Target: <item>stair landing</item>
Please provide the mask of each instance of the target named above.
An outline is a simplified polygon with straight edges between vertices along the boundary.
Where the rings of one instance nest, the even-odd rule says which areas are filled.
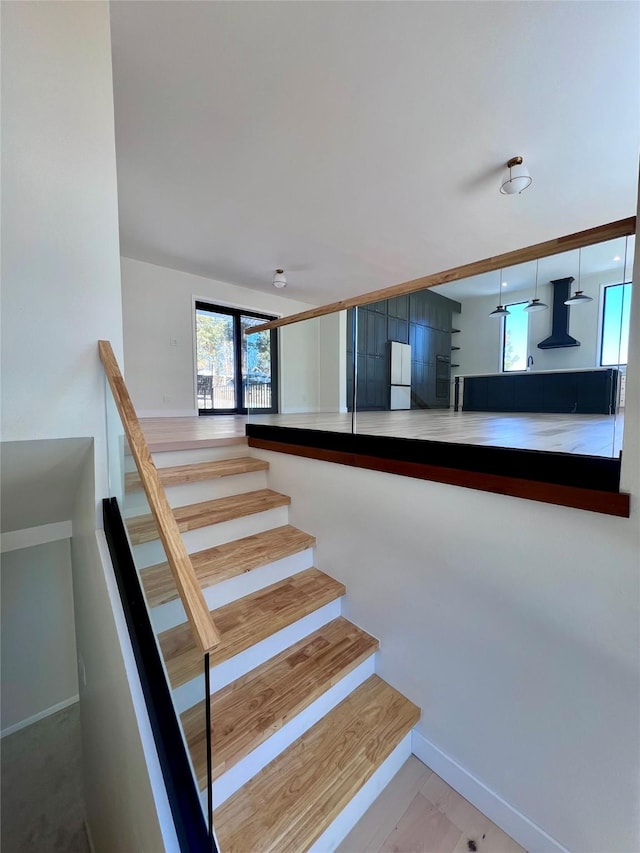
[[[149,447],[152,453],[167,451],[184,450],[225,445],[246,444],[245,426],[247,421],[247,415],[213,415],[209,416],[140,418],[140,424]]]

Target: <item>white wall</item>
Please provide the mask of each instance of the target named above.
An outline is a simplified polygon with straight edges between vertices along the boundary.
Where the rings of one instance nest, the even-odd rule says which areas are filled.
[[[95,530],[93,503],[95,489],[93,471],[93,455],[90,451],[86,456],[74,512],[71,549],[79,682],[84,794],[88,824],[95,853],[112,853],[116,851],[139,851],[143,853],[157,853],[162,850],[177,850],[174,833],[150,735],[127,633],[111,566],[100,552],[97,538],[104,534]]]
[[[292,496],[290,522],[318,536],[315,565],[347,584],[346,615],[381,640],[380,674],[423,708],[419,731],[438,748],[570,850],[599,852],[640,850],[637,820],[639,727],[638,532],[638,476],[633,486],[634,517],[627,520],[272,453],[257,453],[270,462],[269,486]]]
[[[280,412],[284,414],[315,412],[320,411],[320,389],[319,385],[320,369],[320,319],[312,319],[282,327],[279,334],[280,390]]]
[[[101,451],[104,438],[104,414],[102,372],[97,353],[97,339],[110,338],[117,354],[121,354],[121,310],[116,175],[108,2],[2,3],[2,301],[2,440],[94,436]],[[99,489],[107,488],[103,452],[97,454]]]
[[[469,298],[462,301],[462,313],[455,316],[455,325],[461,332],[452,336],[452,344],[461,348],[453,354],[460,367],[451,369],[452,376],[500,372],[501,362],[502,322],[487,315],[496,308],[496,297],[485,297]]]
[[[144,416],[196,414],[194,340],[194,297],[206,301],[281,316],[309,309],[309,305],[275,293],[257,291],[127,258],[121,258],[125,365],[126,381],[138,413]],[[308,359],[309,348],[318,344],[302,340],[303,352],[288,352],[285,344],[279,356],[289,362]]]
[[[3,732],[78,696],[73,612],[73,599],[69,539],[63,539],[4,553],[1,558],[1,714]]]
[[[319,411],[324,412],[346,412],[347,352],[347,311],[342,311],[319,318]]]
[[[346,311],[333,314],[282,327],[280,331],[280,412],[284,414],[323,412],[346,412]]]
[[[537,344],[551,334],[553,293],[551,284],[540,285],[538,291],[539,298],[549,306],[549,310],[529,314],[529,353],[535,359],[531,371],[546,370],[591,368],[600,366],[600,329],[602,317],[602,289],[604,285],[620,283],[620,275],[611,277],[600,276],[583,277],[581,285],[585,293],[593,298],[593,302],[570,308],[569,333],[581,343],[579,347],[539,350]],[[462,301],[463,310],[457,319],[461,331],[454,343],[462,348],[455,355],[460,367],[452,370],[452,375],[466,375],[501,372],[502,322],[488,315],[497,305],[497,296],[467,298]],[[511,294],[504,290],[502,296],[504,304],[526,301],[533,295],[531,291],[517,291]]]
[[[2,286],[2,441],[82,437],[93,439],[82,469],[82,486],[77,498],[71,549],[76,638],[83,664],[79,669],[84,788],[88,822],[96,853],[116,850],[157,851],[171,848],[162,834],[126,672],[105,575],[96,542],[96,497],[107,494],[103,376],[97,353],[97,340],[109,338],[122,361],[122,325],[109,11],[107,2],[33,2],[2,4]],[[52,633],[70,643],[71,614],[64,613],[65,624],[52,618],[58,606],[56,598],[42,601],[43,587],[36,588],[23,567],[10,594],[21,608],[28,602]],[[51,667],[46,646],[39,645],[24,654],[38,652],[40,667]],[[68,581],[55,585],[52,595],[67,596]]]

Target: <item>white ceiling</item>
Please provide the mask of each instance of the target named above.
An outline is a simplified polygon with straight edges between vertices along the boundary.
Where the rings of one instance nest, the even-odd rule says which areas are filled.
[[[290,297],[316,304],[342,298],[632,215],[636,208],[640,101],[638,46],[640,4],[615,0],[603,2],[400,2],[112,2],[111,6],[121,241],[123,255],[267,291],[275,267],[287,270]],[[498,189],[503,163],[515,154],[523,154],[534,181],[522,196],[500,196]]]

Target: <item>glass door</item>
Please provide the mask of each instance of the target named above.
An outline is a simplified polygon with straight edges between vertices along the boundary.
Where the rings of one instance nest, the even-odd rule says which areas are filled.
[[[237,409],[238,403],[236,391],[236,367],[234,321],[233,314],[225,313],[223,309],[203,308],[197,302],[196,313],[197,390],[198,407],[201,412],[221,412],[232,413]]]
[[[245,414],[248,408],[264,412],[277,412],[277,332],[273,330],[246,337],[245,330],[275,318],[270,316],[200,302],[196,302],[197,403],[200,414]]]
[[[240,319],[242,347],[242,406],[244,410],[277,411],[277,397],[274,379],[275,371],[271,367],[276,364],[274,360],[274,348],[277,335],[275,330],[261,332],[248,337],[244,334],[246,329],[262,324],[265,319],[243,314]]]

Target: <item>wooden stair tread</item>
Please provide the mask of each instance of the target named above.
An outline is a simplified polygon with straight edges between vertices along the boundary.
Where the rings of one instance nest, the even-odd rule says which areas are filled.
[[[266,853],[270,851],[281,853],[301,853],[310,847],[372,775],[419,719],[419,709],[375,674],[214,811],[214,825],[222,853]]]
[[[166,487],[253,472],[267,470],[269,466],[266,461],[251,457],[239,457],[192,464],[182,465],[157,469],[162,485]],[[138,472],[134,471],[125,473],[125,491],[130,492],[142,489],[142,485]]]
[[[171,438],[162,437],[165,433],[164,424],[160,435],[149,425],[149,421],[154,419],[139,419],[141,424],[148,448],[151,453],[170,452],[189,450],[199,450],[209,448],[216,448],[224,446],[230,446],[249,445],[246,435],[241,436],[232,434],[225,436],[202,438],[192,437],[183,437],[184,428],[182,424]],[[124,456],[132,456],[125,436]],[[180,438],[175,437],[180,434]],[[200,421],[197,418],[193,420]]]
[[[173,513],[181,533],[218,523],[291,504],[291,498],[269,489],[261,489],[253,491],[174,508]],[[132,544],[136,545],[155,540],[158,536],[156,524],[151,514],[129,517],[126,522]]]
[[[289,524],[203,550],[190,555],[193,566],[201,586],[205,588],[227,579],[315,546],[315,537],[290,525]],[[142,570],[141,577],[149,606],[154,607],[172,600],[178,597],[173,576],[168,564],[164,562]]]
[[[376,651],[378,644],[377,640],[343,618],[339,617],[211,696],[213,779],[217,778],[243,758]],[[207,779],[205,725],[205,706],[203,701],[182,714],[183,727],[200,786],[205,789]]]
[[[311,568],[212,611],[214,622],[221,636],[221,642],[210,654],[210,663],[212,667],[221,663],[341,596],[345,593],[345,586],[317,569]],[[188,624],[184,623],[159,634],[159,640],[172,687],[176,687],[203,673],[203,657],[196,647]]]

